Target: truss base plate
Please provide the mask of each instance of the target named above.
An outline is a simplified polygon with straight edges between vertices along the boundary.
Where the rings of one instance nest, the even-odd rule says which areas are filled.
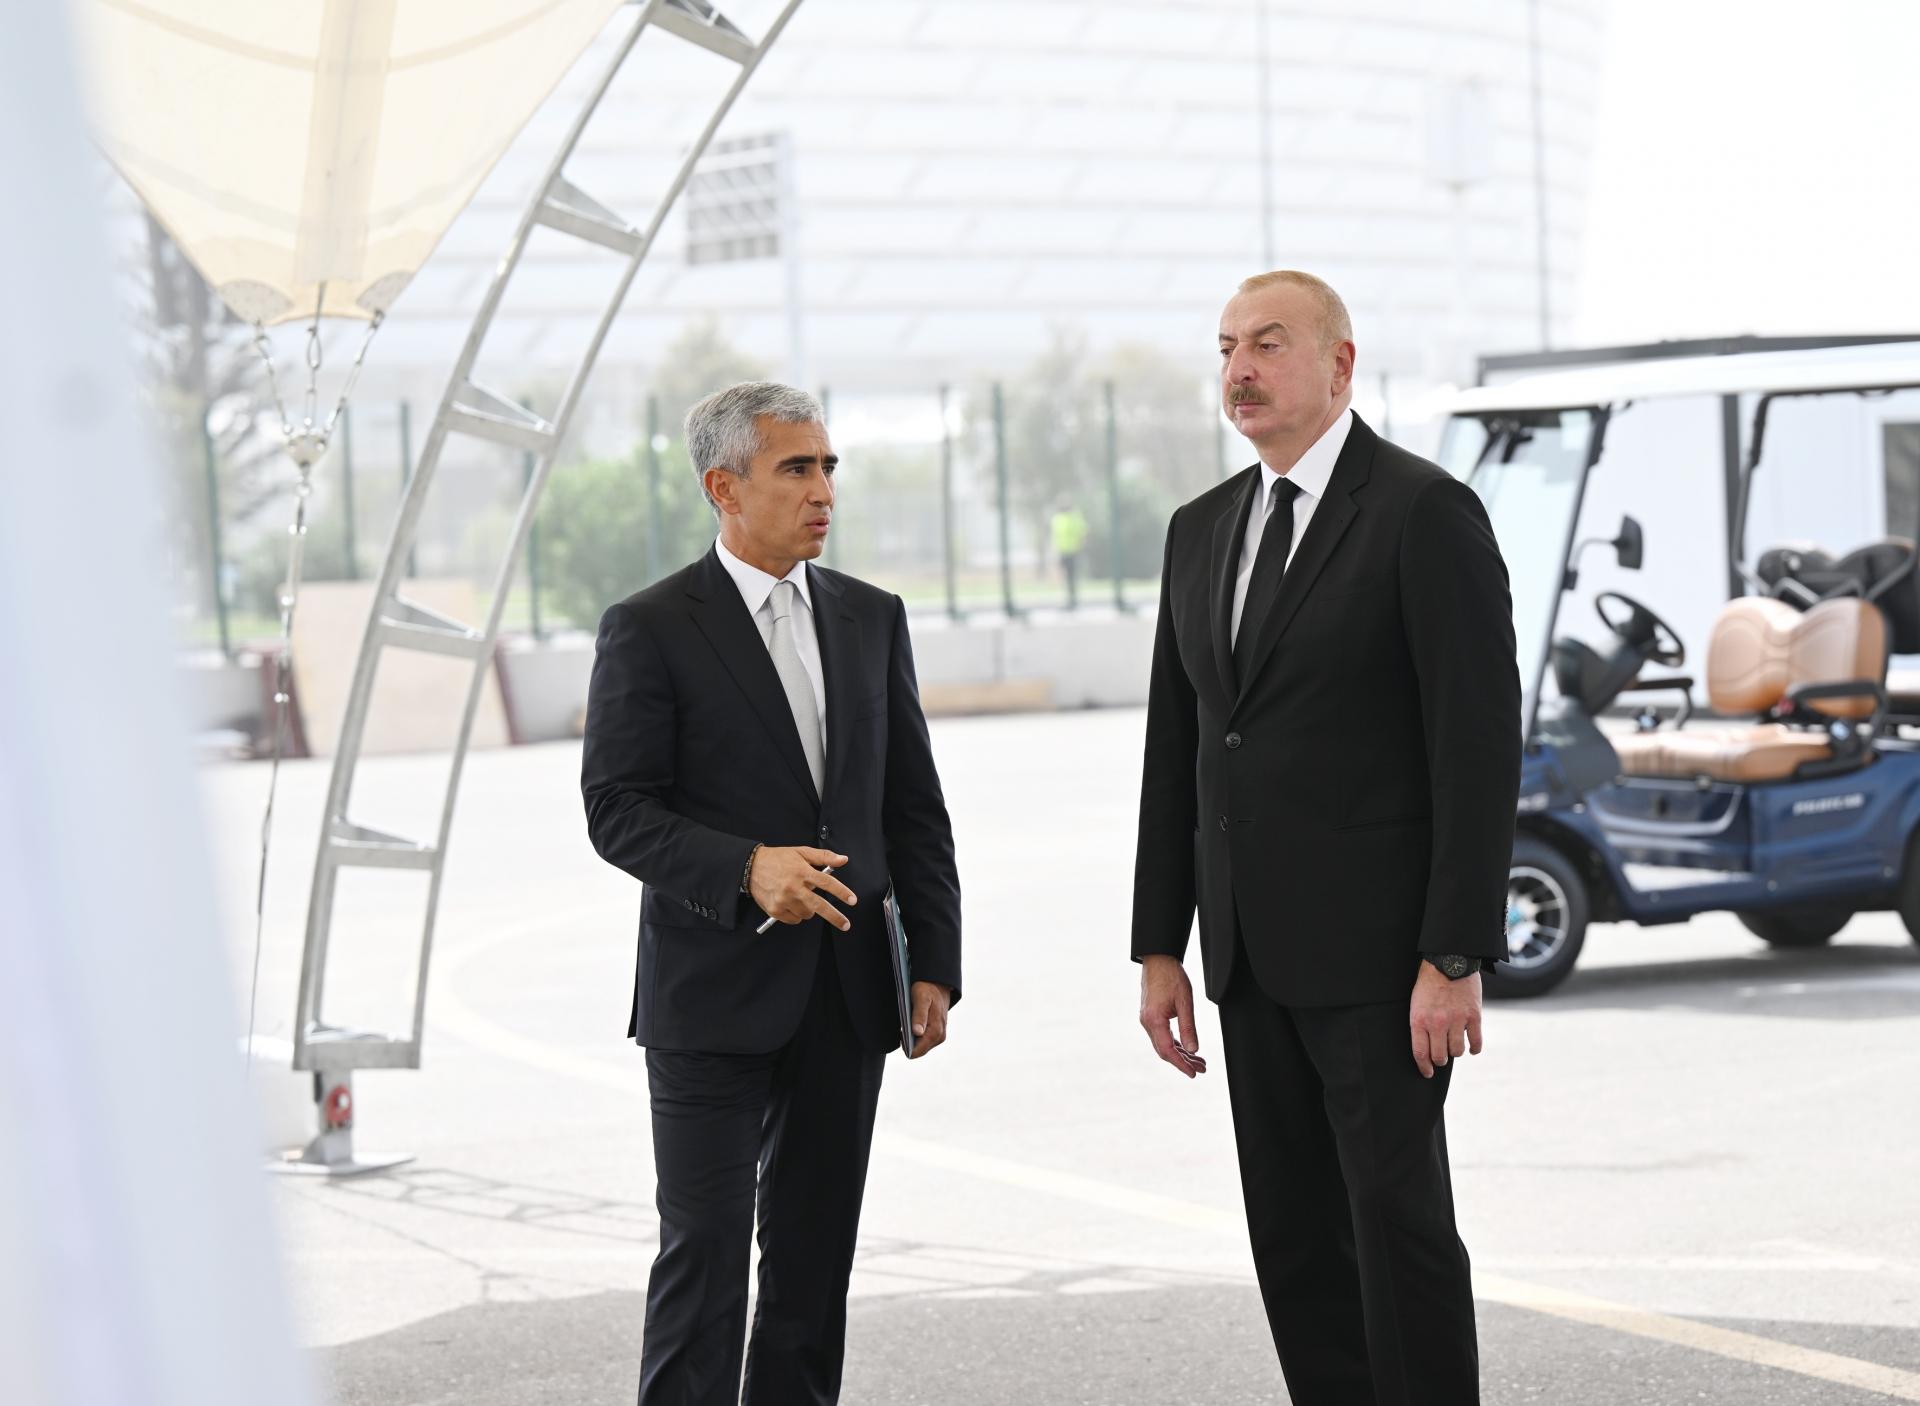
[[[268,1159],[265,1169],[274,1174],[303,1177],[347,1178],[380,1173],[416,1161],[415,1154],[370,1154],[332,1163],[309,1159],[302,1153],[289,1153],[281,1157]]]

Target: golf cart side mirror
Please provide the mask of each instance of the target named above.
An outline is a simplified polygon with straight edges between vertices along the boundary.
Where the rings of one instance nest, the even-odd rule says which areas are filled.
[[[1644,538],[1641,524],[1629,514],[1622,518],[1619,534],[1614,541],[1618,564],[1622,569],[1638,570],[1642,567]]]
[[[1643,531],[1638,521],[1630,516],[1623,516],[1618,535],[1613,539],[1590,538],[1582,540],[1575,545],[1567,560],[1562,581],[1562,590],[1568,593],[1576,589],[1579,579],[1579,562],[1586,549],[1597,546],[1611,546],[1615,551],[1618,564],[1624,569],[1637,570],[1641,568],[1643,549]]]

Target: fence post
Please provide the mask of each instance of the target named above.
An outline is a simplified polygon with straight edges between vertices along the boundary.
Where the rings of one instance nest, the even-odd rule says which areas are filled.
[[[221,509],[215,448],[204,406],[199,421],[207,495],[211,576],[210,580],[222,656],[230,662],[233,657],[225,586],[221,522]]]
[[[943,384],[939,389],[941,436],[941,472],[942,494],[941,501],[942,545],[948,616],[956,623],[964,618],[959,604],[953,503],[954,485],[952,438],[949,420],[949,387]]]
[[[645,446],[648,486],[647,561],[649,581],[658,580],[663,573],[663,555],[661,473],[659,447],[659,406],[657,394],[649,393],[646,408],[646,439]]]
[[[538,643],[544,639],[540,608],[540,541],[536,514],[528,527],[527,563],[529,587],[529,619],[531,636]],[[535,454],[530,451],[523,451],[523,498],[532,485],[535,469]],[[531,404],[523,398],[521,407],[531,412]]]
[[[341,443],[341,474],[345,570],[346,580],[359,580],[357,561],[356,518],[354,495],[354,477],[350,409],[342,407],[340,419]]]
[[[1218,480],[1223,482],[1230,476],[1226,455],[1225,416],[1221,407],[1216,403],[1213,412],[1215,435],[1216,467]]]
[[[413,474],[413,457],[411,425],[410,402],[403,399],[399,404],[399,427],[401,458],[401,495],[403,500],[409,490]],[[408,556],[408,576],[418,578],[417,548],[410,546]],[[415,538],[417,543],[418,532],[416,527]]]
[[[1008,619],[1018,617],[1013,584],[1010,529],[1009,486],[1003,389],[999,380],[992,383],[992,404],[997,494],[998,528],[1003,606]]]
[[[837,531],[830,531],[823,547],[821,560],[823,565],[830,567],[834,564],[836,557],[836,540],[840,532],[846,530],[842,528]],[[831,389],[823,385],[818,392],[817,398],[821,406],[823,427],[830,427],[831,403]]]
[[[1124,613],[1128,608],[1125,597],[1122,540],[1122,510],[1117,443],[1117,421],[1114,383],[1109,379],[1104,384],[1106,447],[1106,474],[1108,486],[1110,518],[1110,563],[1115,609]]]

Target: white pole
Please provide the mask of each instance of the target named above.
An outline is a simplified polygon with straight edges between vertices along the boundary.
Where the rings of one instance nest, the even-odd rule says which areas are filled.
[[[1271,127],[1270,41],[1267,0],[1257,0],[1255,10],[1258,99],[1258,158],[1260,166],[1262,269],[1273,270],[1276,261],[1275,246]]]
[[[0,47],[0,186],[17,197],[0,236],[0,558],[0,999],[0,1401],[28,1406],[299,1406],[311,1400],[291,1336],[237,1038],[237,1003],[221,948],[172,658],[152,431],[138,420],[97,193],[99,164],[86,149],[66,6],[20,6]]]
[[[811,390],[805,346],[802,268],[799,244],[800,220],[797,196],[795,143],[790,131],[781,131],[776,138],[777,198],[779,210],[779,242],[784,265],[786,314],[788,337],[788,384],[803,390]]]
[[[1529,57],[1533,160],[1533,177],[1536,205],[1536,252],[1537,306],[1540,346],[1543,351],[1551,348],[1549,233],[1545,163],[1542,85],[1542,60],[1539,0],[1529,0]]]

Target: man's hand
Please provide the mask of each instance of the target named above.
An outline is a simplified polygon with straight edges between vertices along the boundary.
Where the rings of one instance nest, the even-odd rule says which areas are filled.
[[[1191,984],[1180,961],[1168,955],[1149,955],[1142,960],[1140,1020],[1158,1056],[1190,1079],[1207,1070],[1205,1062],[1198,1053]],[[1177,1042],[1170,1028],[1170,1023],[1177,1019],[1179,1035]]]
[[[836,869],[848,863],[847,856],[811,847],[762,847],[753,859],[748,888],[753,899],[769,915],[782,923],[795,924],[819,915],[842,932],[850,930],[850,920],[822,895],[829,895],[850,906],[858,902],[854,893],[830,873],[821,873],[821,868]]]
[[[950,988],[933,982],[915,981],[910,985],[911,1029],[914,1041],[910,1058],[919,1058],[944,1042],[946,1037],[948,1012],[952,996]]]
[[[1447,977],[1430,963],[1422,960],[1410,1004],[1410,1024],[1413,1058],[1424,1078],[1432,1078],[1436,1069],[1470,1051],[1477,1056],[1483,1046],[1481,1026],[1482,982],[1479,972],[1454,980]]]

